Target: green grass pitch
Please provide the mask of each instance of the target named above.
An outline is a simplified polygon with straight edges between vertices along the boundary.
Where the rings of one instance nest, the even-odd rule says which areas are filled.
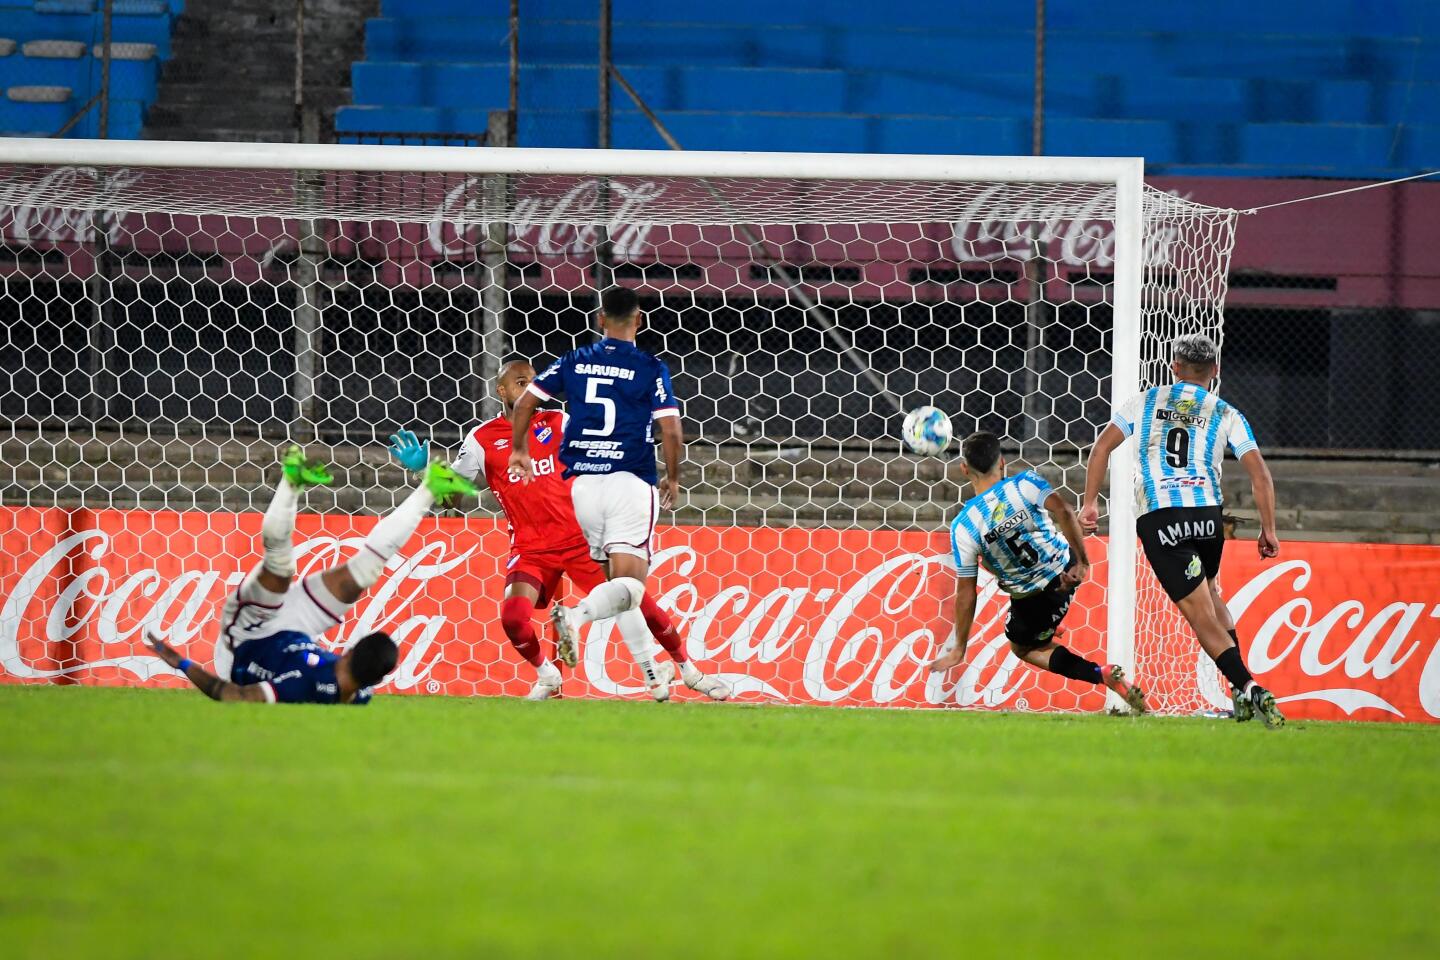
[[[0,955],[10,958],[313,957],[373,958],[582,957],[1436,957],[1440,945],[1440,727],[1295,723],[1280,731],[1217,721],[565,701],[553,703],[384,697],[365,710],[213,704],[196,693],[0,686]]]

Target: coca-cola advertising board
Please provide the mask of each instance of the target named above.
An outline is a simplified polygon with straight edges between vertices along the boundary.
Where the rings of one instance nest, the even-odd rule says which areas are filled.
[[[777,528],[671,526],[660,528],[652,589],[686,637],[689,654],[734,684],[738,700],[839,705],[1099,710],[1104,699],[1096,689],[1032,669],[1015,661],[1003,638],[1004,599],[986,577],[967,663],[946,676],[927,674],[923,665],[949,636],[954,574],[943,533]],[[142,646],[143,629],[152,627],[201,663],[213,659],[213,617],[224,596],[258,560],[259,514],[0,507],[5,556],[0,563],[0,681],[182,686],[186,685]],[[1440,721],[1440,547],[1287,543],[1279,560],[1261,562],[1248,542],[1228,548],[1222,578],[1251,668],[1296,718]],[[491,519],[429,519],[327,642],[384,628],[401,644],[401,664],[382,692],[518,696],[530,678],[500,631],[497,610],[508,546],[503,526]],[[639,679],[610,622],[587,627],[580,665],[565,685],[569,696],[629,696],[641,693]],[[350,555],[370,522],[343,515],[301,515],[296,544],[302,573],[322,569]],[[1104,542],[1091,543],[1096,577],[1078,593],[1062,640],[1082,656],[1104,657]],[[1192,690],[1196,708],[1223,706],[1210,668],[1189,636],[1142,639],[1141,648],[1165,645],[1163,660],[1189,665],[1163,683]]]
[[[293,175],[277,171],[232,172],[59,167],[35,173],[0,202],[0,241],[15,247],[64,252],[63,265],[39,268],[82,279],[94,269],[90,242],[102,233],[113,251],[142,254],[137,277],[173,269],[157,253],[202,260],[215,281],[284,282],[301,233],[292,211]],[[846,224],[801,222],[757,228],[767,247],[781,263],[846,265],[856,271],[854,281],[819,285],[821,294],[865,299],[938,300],[962,297],[962,287],[913,280],[914,270],[941,263],[1016,269],[1038,243],[1053,265],[1047,297],[1060,303],[1076,297],[1069,273],[1112,267],[1114,240],[1110,199],[1100,194],[1080,205],[1036,202],[1013,216],[996,217],[995,198],[1008,188],[997,185],[980,190],[953,211],[951,222]],[[1279,206],[1244,221],[1237,234],[1231,271],[1304,282],[1231,285],[1227,303],[1428,308],[1440,301],[1440,261],[1422,255],[1440,241],[1440,184],[1413,183],[1394,187],[1388,203],[1363,193],[1328,200],[1319,226],[1343,225],[1343,229],[1317,229],[1316,214],[1305,205]],[[646,286],[661,293],[724,289],[755,296],[779,295],[783,289],[749,271],[754,254],[749,242],[729,225],[693,226],[672,223],[658,213],[677,183],[643,178],[612,178],[603,192],[598,178],[522,177],[509,215],[508,259],[541,268],[529,282],[539,289],[585,289],[601,224],[619,262],[702,267],[698,275],[647,274]],[[379,283],[422,287],[435,283],[434,264],[472,261],[484,234],[482,179],[436,175],[385,185],[398,198],[377,217],[375,184],[362,175],[341,172],[326,179],[321,230],[332,258],[375,263]],[[1198,203],[1242,210],[1270,205],[1330,189],[1327,183],[1269,179],[1152,178],[1152,186]],[[1180,270],[1208,253],[1169,222],[1148,231],[1143,255],[1150,266]],[[133,204],[129,193],[145,195],[151,213],[118,212]],[[0,266],[0,278],[30,270],[17,262]],[[56,205],[55,197],[71,197],[75,206]],[[256,196],[277,198],[257,207]],[[227,218],[225,209],[251,212]]]

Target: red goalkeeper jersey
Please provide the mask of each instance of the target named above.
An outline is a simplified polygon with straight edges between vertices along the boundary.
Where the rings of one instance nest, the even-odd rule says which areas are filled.
[[[472,480],[483,470],[486,482],[503,509],[509,526],[512,550],[518,554],[570,549],[585,542],[575,517],[570,492],[570,481],[563,478],[558,457],[563,433],[564,415],[561,411],[541,410],[536,413],[530,426],[530,452],[534,466],[534,480],[526,485],[508,470],[513,424],[502,416],[477,426],[467,436],[454,466],[457,472]]]

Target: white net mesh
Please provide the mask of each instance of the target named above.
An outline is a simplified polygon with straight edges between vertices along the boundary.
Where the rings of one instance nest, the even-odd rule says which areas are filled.
[[[1203,332],[1223,346],[1223,312],[1236,219],[1234,211],[1203,207],[1159,191],[1147,191],[1145,211],[1147,242],[1143,291],[1140,386],[1144,388],[1172,383],[1170,346],[1178,336]],[[1213,662],[1200,648],[1189,627],[1164,592],[1143,557],[1136,564],[1135,666],[1137,674],[1145,678],[1148,699],[1158,713],[1192,713],[1231,706]],[[1117,456],[1133,456],[1134,439],[1122,446]]]
[[[5,679],[175,683],[138,643],[147,624],[208,662],[219,601],[258,558],[258,513],[269,499],[278,446],[293,437],[339,468],[336,488],[307,493],[298,533],[302,571],[342,559],[410,482],[383,450],[388,434],[409,426],[452,452],[467,429],[499,411],[490,389],[500,361],[520,356],[541,364],[587,339],[597,280],[637,287],[648,319],[640,344],[670,363],[689,441],[681,508],[661,526],[653,592],[686,637],[689,654],[733,680],[741,696],[799,702],[1100,709],[1100,692],[1020,665],[1003,644],[1003,601],[987,578],[969,666],[930,678],[921,667],[946,635],[952,586],[946,525],[964,495],[957,463],[903,454],[897,439],[902,411],[928,403],[950,412],[958,436],[983,427],[1009,438],[1009,458],[1075,493],[1084,481],[1078,457],[1110,415],[1114,187],[1083,184],[869,182],[91,168],[0,166],[0,356],[7,382],[0,399],[0,528],[8,558],[0,585],[0,668]],[[402,642],[402,664],[391,691],[520,694],[531,676],[502,634],[497,613],[509,544],[493,497],[475,509],[427,521],[382,581],[326,641],[338,644],[384,626]],[[1180,331],[1219,329],[1233,216],[1147,190],[1143,377],[1154,378],[1163,343]],[[1142,586],[1138,666],[1172,710],[1196,707],[1195,646]],[[616,695],[640,689],[617,637],[605,622],[591,627],[567,695]],[[1077,596],[1064,641],[1080,654],[1104,660],[1106,564],[1099,546],[1095,580]]]

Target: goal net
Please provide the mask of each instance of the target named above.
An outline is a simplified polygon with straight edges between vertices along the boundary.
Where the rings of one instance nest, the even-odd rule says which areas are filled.
[[[1116,400],[1164,377],[1167,342],[1182,331],[1219,333],[1234,216],[1143,187],[1139,160],[670,154],[573,151],[0,141],[0,357],[7,386],[0,396],[0,538],[0,679],[12,681],[179,684],[141,645],[147,627],[209,663],[220,600],[259,559],[258,522],[277,476],[277,451],[294,439],[335,465],[336,486],[306,493],[296,538],[302,574],[341,561],[411,482],[384,449],[389,434],[410,427],[450,454],[475,424],[500,413],[493,382],[502,361],[524,357],[538,366],[592,337],[597,288],[614,282],[638,289],[646,319],[639,343],[669,362],[689,441],[681,504],[659,527],[651,591],[677,623],[691,656],[731,681],[741,698],[797,703],[1101,710],[1103,693],[1020,665],[1003,641],[1004,599],[986,573],[968,664],[942,677],[923,669],[952,631],[953,569],[946,526],[967,494],[956,460],[908,455],[897,440],[904,411],[931,403],[950,413],[958,437],[980,428],[1001,434],[1012,469],[1033,468],[1072,494],[1083,486],[1083,456]],[[390,691],[488,695],[522,694],[531,676],[498,625],[509,540],[493,496],[429,520],[327,643],[338,644],[386,628],[402,646]],[[1108,541],[1094,542],[1095,577],[1078,592],[1063,640],[1082,655],[1136,666],[1163,710],[1196,711],[1210,701],[1208,664],[1137,560],[1125,456],[1116,460]],[[630,695],[642,688],[612,624],[589,626],[566,695]]]

